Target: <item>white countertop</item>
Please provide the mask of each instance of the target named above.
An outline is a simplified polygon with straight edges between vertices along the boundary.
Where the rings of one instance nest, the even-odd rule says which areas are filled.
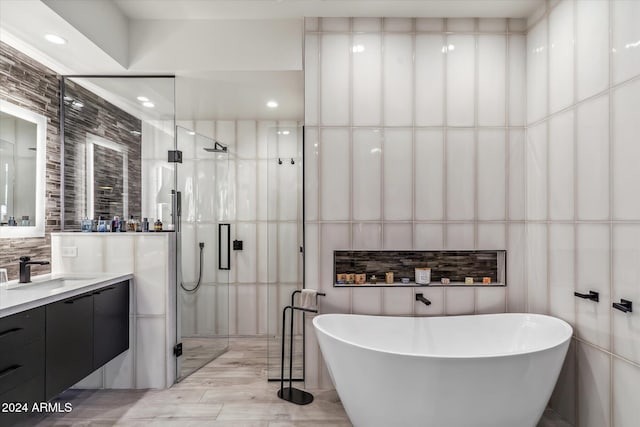
[[[0,286],[0,318],[24,311],[107,286],[133,278],[133,273],[88,273],[84,274],[80,273],[52,274],[33,276],[31,283],[19,284],[14,280]],[[55,280],[65,279],[70,283],[51,287],[42,282],[48,282]]]

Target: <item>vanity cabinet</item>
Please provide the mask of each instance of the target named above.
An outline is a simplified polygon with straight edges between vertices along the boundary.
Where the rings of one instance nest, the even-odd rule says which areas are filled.
[[[94,336],[93,345],[93,370],[97,369],[115,357],[129,348],[129,286],[127,281],[94,292],[93,332]]]
[[[46,306],[46,400],[50,399],[67,389],[129,348],[129,282],[125,281],[64,300]]]
[[[21,403],[30,409],[33,404],[50,400],[114,358],[129,348],[129,281],[127,280],[0,319],[0,403]],[[29,412],[0,412],[0,426],[13,425]]]
[[[93,371],[93,293],[87,293],[58,302],[46,305],[46,399],[48,400],[54,397],[88,375]]]
[[[30,404],[44,400],[44,392],[45,370],[44,362],[45,340],[45,307],[40,307],[0,319],[0,403],[25,402],[30,409]],[[21,408],[5,408],[0,414],[0,425],[13,425],[27,414],[21,412]]]

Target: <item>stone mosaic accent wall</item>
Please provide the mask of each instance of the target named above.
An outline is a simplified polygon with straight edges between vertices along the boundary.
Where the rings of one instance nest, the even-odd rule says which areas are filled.
[[[395,281],[399,282],[401,277],[408,277],[411,282],[415,281],[415,268],[427,267],[431,268],[431,281],[435,284],[439,283],[442,277],[447,277],[453,282],[464,282],[466,277],[473,277],[476,282],[482,283],[482,277],[491,277],[493,285],[498,282],[499,272],[498,251],[334,251],[335,273],[366,273],[368,277],[373,274],[384,279],[384,272],[393,272]]]
[[[60,150],[59,127],[59,76],[51,70],[8,45],[0,41],[0,98],[43,115],[47,118],[46,163],[46,177],[45,236],[41,238],[0,239],[0,268],[7,268],[10,280],[18,278],[18,261],[20,256],[31,256],[35,259],[50,259],[50,232],[60,231]],[[32,266],[33,275],[48,273],[50,266]]]
[[[125,147],[128,158],[128,185],[125,190],[128,194],[128,214],[137,217],[141,217],[141,121],[74,82],[66,78],[65,83],[65,166],[64,199],[65,203],[64,220],[64,231],[80,230],[80,221],[86,214],[86,184],[85,180],[86,154],[86,143],[88,134],[94,135]],[[122,187],[122,154],[105,148],[98,148],[93,155],[96,159],[94,173],[96,177],[100,176],[100,189],[96,188],[94,209],[95,216],[103,215],[109,218],[116,216],[123,217],[124,213],[120,197],[115,195],[116,187]],[[81,103],[83,107],[77,107],[77,102]]]

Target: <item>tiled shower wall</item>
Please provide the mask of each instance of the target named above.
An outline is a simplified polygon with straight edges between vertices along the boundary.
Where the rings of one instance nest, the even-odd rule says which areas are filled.
[[[640,305],[640,175],[640,151],[640,1],[564,0],[540,11],[529,20],[527,40],[527,252],[528,311],[549,314],[565,319],[574,326],[575,337],[550,405],[566,419],[579,427],[638,426],[640,385],[640,312],[625,314],[610,306],[623,298]],[[599,291],[600,303],[574,298],[574,291],[586,293],[590,290]]]
[[[60,230],[60,157],[59,122],[59,79],[56,73],[5,43],[0,42],[0,98],[47,117],[46,165],[45,237],[41,238],[28,238],[0,239],[0,268],[8,268],[9,281],[18,278],[18,261],[21,256],[31,256],[35,259],[51,259],[50,233]],[[50,271],[50,266],[33,266],[34,274],[42,274]]]
[[[213,141],[195,137],[178,139],[179,149],[183,151],[184,162],[178,167],[179,190],[183,192],[182,207],[182,268],[185,285],[192,288],[198,277],[199,251],[197,242],[205,242],[202,288],[195,294],[180,293],[182,300],[182,335],[213,335],[225,333],[227,318],[222,305],[226,304],[225,273],[217,273],[217,223],[231,223],[232,239],[243,240],[243,251],[232,251],[229,278],[229,303],[228,330],[230,335],[277,335],[280,324],[279,317],[293,290],[300,288],[302,281],[302,265],[298,247],[302,245],[302,219],[301,188],[302,176],[301,133],[297,121],[218,120],[180,121],[179,125],[228,146],[228,156],[203,151],[204,146],[213,147]],[[216,273],[222,286],[216,284]],[[211,310],[217,303],[219,310]],[[228,157],[229,161],[217,160]]]
[[[320,311],[394,315],[441,315],[525,310],[524,262],[525,208],[524,204],[525,66],[525,22],[521,20],[491,19],[437,19],[319,18],[305,21],[305,184],[306,286],[325,291]],[[419,288],[433,303],[428,307],[415,302],[415,288],[333,289],[333,250],[337,249],[508,249],[508,284],[506,288]],[[332,387],[314,337],[312,325],[307,321],[306,387]]]

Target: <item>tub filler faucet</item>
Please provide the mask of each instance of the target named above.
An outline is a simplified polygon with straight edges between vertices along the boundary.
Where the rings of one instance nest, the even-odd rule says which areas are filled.
[[[415,297],[416,301],[420,301],[426,305],[427,306],[431,305],[431,301],[424,297],[422,293],[416,293]]]
[[[19,272],[19,283],[27,283],[31,282],[31,265],[48,265],[50,261],[31,261],[31,258],[27,256],[20,257]]]

